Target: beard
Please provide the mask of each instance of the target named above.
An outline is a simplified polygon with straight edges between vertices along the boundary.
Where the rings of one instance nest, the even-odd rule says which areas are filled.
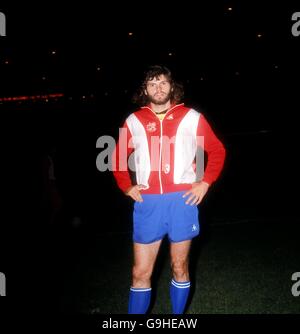
[[[151,103],[158,105],[163,105],[165,104],[170,100],[171,96],[171,92],[168,93],[163,96],[159,98],[157,98],[154,96],[149,96],[148,94],[148,98]]]

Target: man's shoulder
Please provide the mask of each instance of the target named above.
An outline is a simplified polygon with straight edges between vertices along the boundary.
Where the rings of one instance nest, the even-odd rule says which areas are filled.
[[[129,124],[136,123],[137,121],[138,120],[143,119],[143,115],[145,114],[145,110],[143,108],[139,108],[139,109],[134,110],[128,114],[128,116],[126,118],[126,123]]]
[[[151,118],[151,113],[149,113],[149,108],[145,107],[141,107],[131,112],[126,119],[127,122],[132,121],[137,119],[139,120],[143,120]]]
[[[147,113],[152,110],[150,108],[149,106],[143,106],[138,108],[134,111],[133,110],[133,114],[140,114]]]
[[[144,113],[146,112],[145,108],[146,110],[146,107],[138,107],[140,108],[136,108],[136,109],[131,111],[128,117],[133,117],[135,115],[139,115]]]
[[[189,111],[194,112],[200,113],[200,109],[196,107],[189,105],[184,105],[184,108]]]
[[[179,111],[185,114],[189,114],[199,115],[202,113],[199,110],[193,107],[186,105],[179,107]]]
[[[193,112],[198,112],[197,109],[191,106],[184,103],[180,103],[178,104],[173,106],[173,107],[171,108],[175,110],[173,111],[184,112],[186,113],[190,111]]]

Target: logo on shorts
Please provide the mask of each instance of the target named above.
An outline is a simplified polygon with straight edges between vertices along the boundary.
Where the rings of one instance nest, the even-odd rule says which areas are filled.
[[[154,122],[149,122],[146,127],[147,129],[147,131],[152,132],[156,131],[156,123]]]
[[[197,227],[194,223],[192,226],[192,231],[196,231],[197,229]]]

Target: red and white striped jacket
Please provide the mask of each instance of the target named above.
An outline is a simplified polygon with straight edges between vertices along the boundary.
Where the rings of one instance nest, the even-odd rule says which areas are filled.
[[[114,150],[112,159],[113,165],[113,174],[120,189],[125,192],[133,184],[128,170],[135,171],[136,183],[142,187],[141,193],[159,194],[190,189],[193,182],[206,181],[209,185],[217,179],[223,167],[225,156],[224,146],[214,133],[203,115],[193,109],[185,107],[184,104],[178,104],[169,109],[162,121],[149,106],[143,107],[138,111],[131,114],[126,120],[120,132],[119,140]],[[197,180],[195,159],[198,146],[202,148],[207,154],[207,162],[206,167],[200,179]]]

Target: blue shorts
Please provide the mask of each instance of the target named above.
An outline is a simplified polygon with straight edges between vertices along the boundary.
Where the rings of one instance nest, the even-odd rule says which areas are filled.
[[[139,243],[148,244],[162,239],[166,234],[171,242],[178,242],[191,239],[198,235],[200,227],[198,217],[198,208],[196,205],[184,204],[188,197],[183,198],[182,196],[187,191],[179,191],[181,192],[176,192],[161,194],[142,194],[143,202],[134,202],[133,223],[133,241]]]

